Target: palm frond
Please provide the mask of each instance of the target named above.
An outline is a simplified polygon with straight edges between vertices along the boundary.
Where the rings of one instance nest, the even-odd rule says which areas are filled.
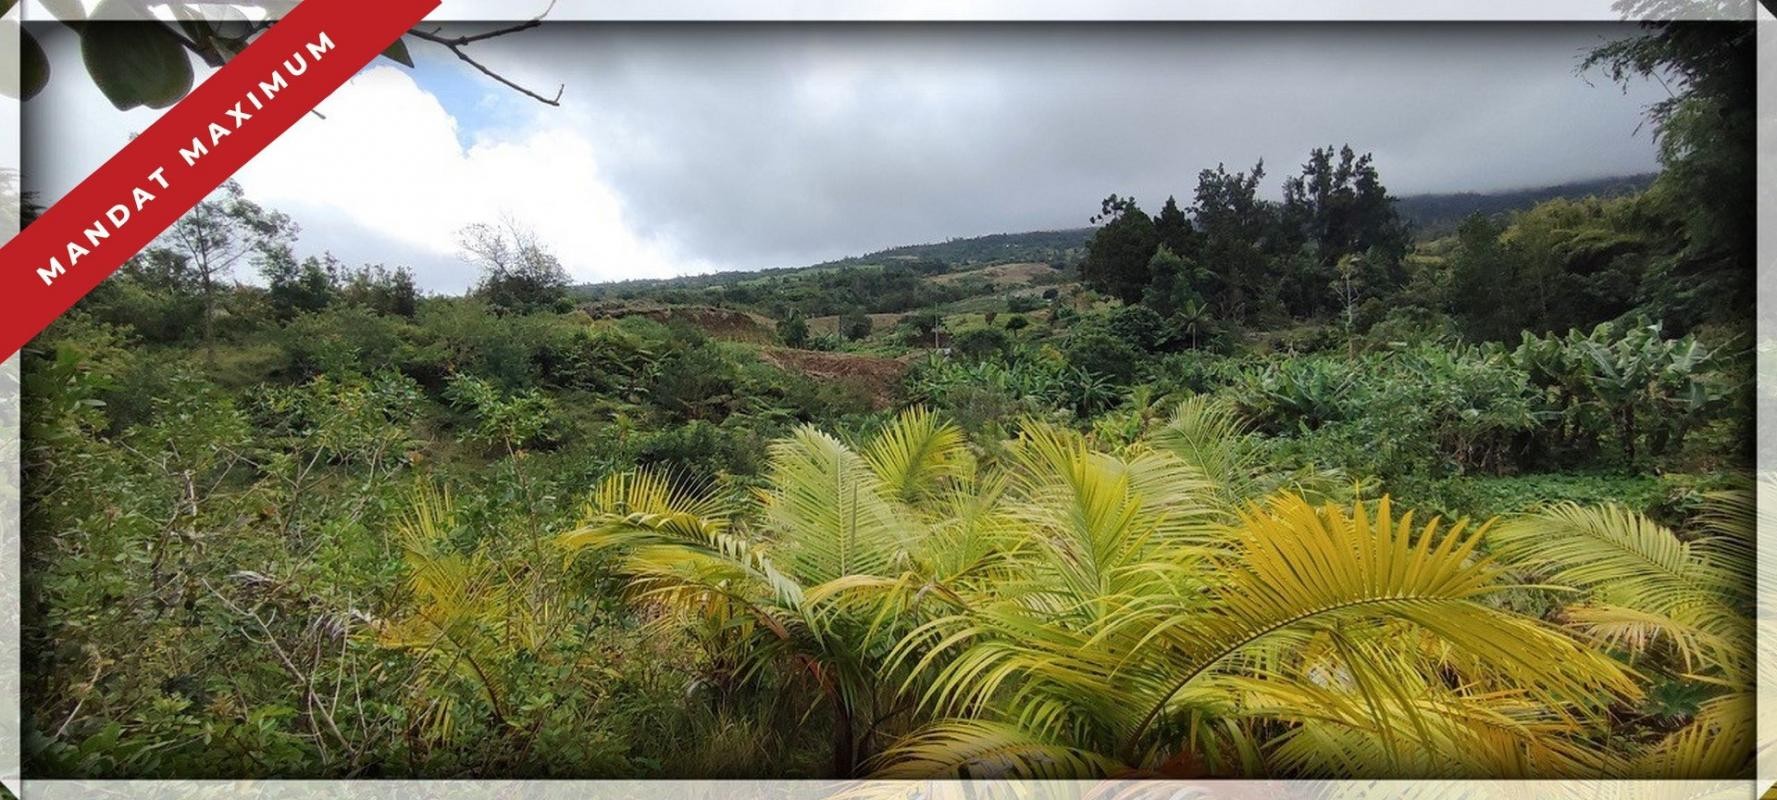
[[[1644,779],[1688,779],[1750,776],[1755,762],[1756,738],[1756,692],[1738,692],[1710,699],[1689,725],[1669,735],[1629,766],[1631,776]]]
[[[1110,775],[1123,769],[1116,761],[1091,751],[1034,736],[1016,726],[976,721],[953,721],[934,725],[898,742],[881,756],[874,772],[875,778],[988,778],[1005,777],[1070,778]]]
[[[1623,644],[1645,646],[1658,639],[1669,639],[1688,658],[1707,658],[1728,666],[1744,660],[1737,655],[1752,635],[1746,616],[1750,602],[1746,576],[1739,574],[1741,545],[1731,543],[1724,549],[1715,544],[1742,535],[1726,531],[1696,542],[1685,542],[1672,531],[1642,515],[1614,505],[1589,507],[1563,503],[1510,521],[1496,529],[1487,541],[1499,558],[1541,576],[1544,581],[1580,590],[1585,603],[1571,610],[1577,625],[1594,627]]]
[[[1250,427],[1229,404],[1206,395],[1194,395],[1178,403],[1165,423],[1150,434],[1149,441],[1154,447],[1172,454],[1204,475],[1227,498],[1233,501],[1247,497],[1256,463],[1252,449],[1246,439]]]
[[[919,406],[903,412],[873,437],[862,453],[891,499],[903,502],[914,502],[930,494],[941,479],[959,474],[967,455],[963,431],[954,424],[943,421],[934,413]]]
[[[765,494],[767,523],[786,562],[794,564],[796,574],[811,583],[820,583],[853,574],[890,575],[901,571],[924,531],[906,508],[887,498],[889,493],[869,462],[836,438],[806,426],[772,446],[771,490]]]
[[[955,718],[1015,725],[1027,734],[1146,766],[1178,751],[1163,738],[1187,718],[1273,718],[1296,727],[1317,720],[1350,728],[1356,719],[1397,742],[1396,765],[1432,757],[1436,748],[1466,736],[1538,767],[1557,764],[1563,751],[1549,737],[1571,731],[1616,699],[1638,692],[1621,667],[1554,626],[1497,608],[1485,598],[1500,588],[1499,569],[1475,552],[1485,528],[1413,522],[1411,513],[1396,517],[1385,499],[1373,514],[1365,508],[1316,507],[1289,494],[1249,508],[1218,537],[1224,547],[1139,549],[1155,540],[1147,523],[1128,524],[1126,477],[1114,470],[1093,471],[1064,435],[1034,438],[1024,468],[1061,471],[1048,482],[1026,476],[1023,503],[1072,503],[1072,513],[1047,517],[1023,511],[1048,545],[1034,545],[1012,564],[1016,577],[971,600],[968,610],[935,619],[905,639],[899,657],[916,659],[912,672],[928,676],[924,706]],[[1415,645],[1409,660],[1390,670],[1370,663],[1380,651],[1329,652],[1316,668],[1301,660],[1309,647],[1343,631],[1381,626]],[[1265,708],[1231,705],[1228,679],[1243,677],[1298,685],[1293,706],[1272,695]],[[1452,670],[1466,676],[1474,702],[1438,707],[1421,701],[1427,677]],[[1487,697],[1509,697],[1540,723],[1515,739],[1503,736],[1511,719],[1482,717]],[[1324,686],[1307,692],[1316,671],[1346,675],[1341,720],[1325,719]],[[1113,544],[1094,552],[1097,526]],[[1073,491],[1060,499],[1049,492],[1057,484]],[[1133,546],[1140,557],[1116,558]]]

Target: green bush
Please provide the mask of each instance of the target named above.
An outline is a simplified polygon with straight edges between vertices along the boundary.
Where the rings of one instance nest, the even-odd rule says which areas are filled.
[[[856,341],[867,338],[872,332],[872,320],[862,309],[852,309],[841,315],[837,321],[839,334],[849,341]]]
[[[1119,384],[1128,384],[1140,374],[1146,362],[1146,354],[1127,338],[1116,334],[1103,325],[1084,324],[1075,328],[1064,341],[1062,351],[1067,362],[1088,374]]]
[[[951,340],[951,350],[965,360],[978,362],[1005,358],[1011,351],[1012,339],[1003,329],[990,327],[982,327],[968,329],[958,333]]]
[[[738,376],[734,364],[722,355],[716,346],[705,343],[676,349],[661,357],[648,392],[649,401],[664,410],[672,419],[681,421],[699,419],[719,422],[740,407],[744,400],[738,393]]]
[[[669,470],[697,481],[708,482],[726,475],[756,476],[762,469],[765,442],[754,432],[722,427],[702,420],[695,420],[686,424],[644,434],[635,440],[634,449],[636,465]]]
[[[1170,331],[1167,322],[1154,310],[1144,305],[1130,305],[1117,308],[1109,314],[1106,324],[1110,333],[1126,342],[1139,351],[1155,352],[1163,348],[1170,338]]]
[[[934,311],[924,310],[904,315],[897,324],[900,336],[903,342],[911,346],[932,346],[935,335],[943,326],[943,318]]]
[[[794,348],[802,348],[807,344],[809,336],[809,326],[799,311],[791,310],[784,318],[779,320],[776,325],[776,331],[779,341],[786,346]]]
[[[491,382],[471,375],[461,374],[450,377],[445,394],[452,405],[468,415],[472,423],[468,433],[472,439],[510,452],[530,447],[551,445],[561,437],[555,400],[532,389],[509,392],[502,391]]]
[[[382,315],[363,306],[337,306],[314,313],[298,315],[276,334],[279,345],[288,356],[283,370],[287,375],[300,378],[323,374],[365,373],[389,369],[406,369],[412,361],[414,330],[403,318]]]

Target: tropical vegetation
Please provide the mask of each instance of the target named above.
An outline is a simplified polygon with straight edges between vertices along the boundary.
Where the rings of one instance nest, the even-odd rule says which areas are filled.
[[[458,246],[481,280],[461,296],[425,292],[411,269],[304,252],[291,218],[225,186],[23,351],[24,704],[27,775],[47,777],[987,777],[1746,777],[1753,760],[1750,241],[1750,108],[1742,89],[1749,30],[1671,23],[1592,56],[1609,75],[1675,69],[1687,82],[1654,112],[1665,169],[1600,192],[1519,193],[1475,201],[1458,223],[1447,195],[1428,205],[1450,224],[1417,225],[1382,182],[1386,162],[1351,147],[1317,147],[1269,199],[1262,169],[1211,168],[1153,212],[1119,194],[1096,203],[1095,227],[913,245],[806,268],[576,287],[550,244],[516,219],[465,228]]]

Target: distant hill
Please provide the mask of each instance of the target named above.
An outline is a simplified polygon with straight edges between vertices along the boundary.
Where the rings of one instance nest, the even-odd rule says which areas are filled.
[[[1572,182],[1549,186],[1483,193],[1473,192],[1407,195],[1397,199],[1396,208],[1421,236],[1435,236],[1453,231],[1466,218],[1475,213],[1493,216],[1527,209],[1541,202],[1556,198],[1615,197],[1636,193],[1646,189],[1658,175],[1653,173]]]
[[[812,265],[749,271],[731,271],[663,279],[646,279],[590,284],[574,287],[580,294],[591,296],[627,296],[658,289],[698,289],[739,284],[765,278],[786,276],[794,273],[855,267],[906,264],[934,274],[973,264],[1070,260],[1081,253],[1095,230],[1091,227],[1054,231],[1036,231],[953,238],[942,242],[899,246]]]
[[[905,264],[931,275],[983,263],[1076,261],[1096,229],[1087,228],[995,234],[950,239],[942,242],[899,246],[813,265],[750,271],[731,271],[672,278],[599,283],[574,287],[579,294],[592,298],[645,296],[660,290],[692,290],[728,286],[799,273],[857,267]],[[1657,174],[1647,173],[1504,191],[1406,195],[1398,198],[1395,206],[1420,236],[1440,236],[1454,231],[1463,219],[1474,213],[1497,215],[1526,209],[1553,198],[1614,197],[1642,191],[1650,185]]]
[[[898,260],[919,260],[932,259],[955,265],[976,263],[1049,261],[1067,257],[1073,251],[1084,248],[1094,232],[1094,228],[1084,227],[1064,230],[996,234],[951,239],[944,242],[901,246],[818,265],[824,267],[883,263]]]

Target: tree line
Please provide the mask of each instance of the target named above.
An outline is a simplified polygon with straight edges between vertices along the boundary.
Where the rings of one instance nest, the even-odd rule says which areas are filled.
[[[1582,60],[1581,70],[1599,69],[1616,82],[1674,72],[1683,78],[1683,89],[1648,109],[1663,171],[1643,192],[1615,196],[1549,200],[1506,220],[1476,212],[1448,236],[1418,240],[1382,180],[1372,156],[1347,146],[1314,148],[1297,173],[1285,177],[1281,201],[1261,197],[1264,161],[1243,172],[1221,165],[1200,172],[1188,207],[1171,197],[1151,216],[1131,197],[1110,194],[1090,221],[1099,226],[1078,269],[1085,284],[1128,305],[1144,304],[1181,327],[1275,328],[1297,320],[1337,317],[1355,334],[1382,320],[1445,316],[1469,339],[1510,340],[1521,332],[1558,333],[1639,314],[1681,334],[1705,325],[1743,327],[1752,304],[1753,148],[1751,31],[1743,26],[1671,22],[1651,24],[1646,35],[1605,44]]]

